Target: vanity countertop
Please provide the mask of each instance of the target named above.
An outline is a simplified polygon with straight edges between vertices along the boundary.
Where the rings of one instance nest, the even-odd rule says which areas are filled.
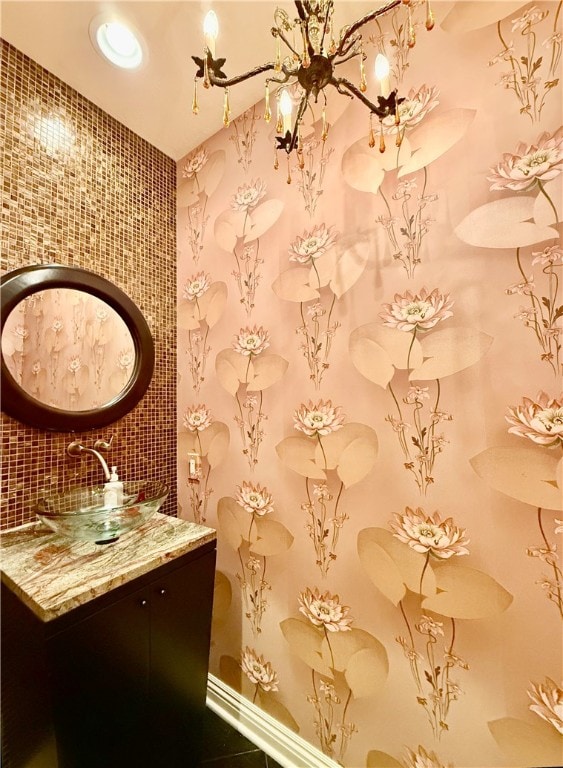
[[[146,524],[123,536],[116,542],[104,545],[66,540],[38,522],[2,533],[0,537],[0,566],[3,581],[42,621],[49,621],[188,552],[216,539],[216,531],[195,523],[156,513]]]

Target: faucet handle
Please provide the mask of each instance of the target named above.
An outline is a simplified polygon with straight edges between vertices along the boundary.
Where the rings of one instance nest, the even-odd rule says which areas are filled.
[[[103,439],[96,440],[94,444],[94,448],[99,451],[108,451],[110,448],[113,441],[114,435],[111,435],[109,441],[101,440]]]
[[[77,441],[72,441],[67,447],[66,451],[69,456],[74,457],[78,457],[85,448]]]

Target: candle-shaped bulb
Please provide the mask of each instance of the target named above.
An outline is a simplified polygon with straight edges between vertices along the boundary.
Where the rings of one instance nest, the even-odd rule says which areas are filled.
[[[381,95],[386,98],[389,96],[390,90],[390,83],[389,79],[390,67],[388,59],[380,53],[376,56],[375,63],[375,77],[379,82]]]
[[[283,119],[283,133],[284,135],[289,131],[291,134],[292,103],[291,98],[287,90],[283,90],[280,98],[279,105],[280,113]]]
[[[218,21],[217,16],[213,10],[209,10],[205,17],[203,27],[205,42],[205,44],[212,58],[215,58],[215,45],[218,34]]]

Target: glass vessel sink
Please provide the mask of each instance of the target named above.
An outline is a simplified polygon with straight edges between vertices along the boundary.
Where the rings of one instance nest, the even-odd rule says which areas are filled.
[[[123,482],[123,501],[120,506],[113,508],[104,507],[104,486],[83,487],[43,497],[38,500],[34,510],[39,519],[59,535],[75,540],[95,542],[99,544],[110,543],[117,540],[120,536],[147,522],[161,506],[169,494],[168,486],[160,481]]]

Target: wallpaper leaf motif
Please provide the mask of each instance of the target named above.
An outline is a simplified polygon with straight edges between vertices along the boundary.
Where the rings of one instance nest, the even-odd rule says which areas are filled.
[[[440,25],[443,29],[453,34],[461,34],[486,27],[515,13],[529,3],[522,0],[497,0],[482,4],[481,0],[469,0],[461,5],[456,4],[448,12]]]
[[[505,756],[516,764],[532,765],[538,763],[548,766],[556,766],[561,764],[561,739],[555,728],[550,729],[549,725],[538,720],[533,722],[510,717],[506,717],[491,721],[487,724],[493,738]]]
[[[490,576],[478,570],[448,563],[444,563],[433,567],[436,579],[437,593],[423,599],[421,605],[423,609],[455,619],[481,619],[497,615],[507,609],[513,600],[512,595],[508,592]]]
[[[288,550],[293,542],[293,536],[281,522],[262,517],[274,510],[273,500],[267,489],[245,482],[238,489],[237,498],[224,497],[219,500],[217,511],[220,530],[228,544],[238,552],[241,570],[236,576],[241,587],[246,618],[250,620],[253,631],[256,635],[260,633],[262,620],[267,607],[266,593],[272,588],[266,578],[267,556],[278,555]]]
[[[532,506],[561,511],[563,507],[562,489],[558,485],[556,475],[559,457],[537,449],[512,446],[499,446],[486,449],[469,460],[476,473],[492,487],[510,497]]]
[[[421,339],[421,346],[424,359],[420,365],[413,368],[409,375],[409,380],[424,380],[444,378],[457,373],[477,363],[486,354],[494,339],[489,335],[470,327],[452,327],[439,330]]]
[[[425,555],[403,545],[390,531],[380,528],[369,528],[359,531],[357,544],[360,561],[374,585],[396,606],[405,597],[407,589],[423,595],[434,595],[437,591],[435,574],[432,568],[424,568]],[[424,569],[424,575],[421,582],[421,574]]]
[[[511,248],[524,247],[557,237],[557,230],[544,224],[540,225],[531,220],[534,215],[535,198],[530,196],[523,196],[519,195],[492,201],[484,204],[467,215],[456,227],[455,232],[460,239],[473,246],[489,248]]]
[[[460,108],[455,108],[440,112],[434,112],[423,120],[409,135],[411,153],[409,158],[400,163],[401,167],[398,172],[398,177],[400,178],[428,166],[433,162],[441,157],[462,139],[475,117],[476,110]]]

